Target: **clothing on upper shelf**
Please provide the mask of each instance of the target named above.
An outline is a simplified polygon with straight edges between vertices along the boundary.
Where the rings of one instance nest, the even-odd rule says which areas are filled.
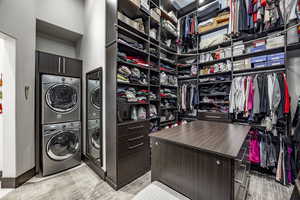
[[[231,70],[232,68],[232,64],[229,60],[226,62],[217,63],[211,66],[206,66],[201,69],[200,68],[199,75],[204,75],[217,73],[222,72],[227,72]]]
[[[160,75],[160,81],[161,85],[170,86],[177,86],[177,78],[176,76],[168,75],[164,72],[163,71]]]
[[[160,107],[163,109],[173,108],[177,108],[177,104],[176,100],[170,99],[168,100],[162,100],[161,103]]]
[[[136,121],[137,120],[145,120],[147,118],[147,114],[146,109],[144,106],[133,106],[131,112],[131,119]]]
[[[285,21],[288,23],[293,20],[297,19],[297,12],[296,5],[298,0],[262,0],[231,0],[230,7],[230,32],[235,34],[236,33],[244,32],[249,33],[257,33],[272,30],[283,26]],[[284,17],[284,12],[287,14]]]
[[[122,66],[118,68],[117,80],[118,82],[127,83],[136,83],[144,85],[146,85],[148,84],[147,75],[143,72],[141,72],[138,68],[134,68],[130,69],[129,68],[125,66]]]
[[[150,91],[149,96],[149,100],[157,100],[158,98],[158,97],[154,92]]]
[[[121,87],[117,89],[117,93],[118,101],[123,102],[134,102],[143,103],[147,103],[147,97],[149,93],[149,91],[147,90],[141,90],[135,91],[137,90],[131,87],[127,88],[128,87]]]
[[[139,43],[136,41],[124,35],[119,34],[119,37],[118,42],[122,43],[135,48],[139,49],[144,50],[144,45]]]
[[[141,66],[148,67],[150,66],[148,62],[146,62],[144,58],[141,58],[133,56],[129,56],[125,53],[121,52],[118,52],[118,58],[119,60],[127,62],[131,64],[136,64]]]
[[[196,108],[199,104],[200,100],[199,99],[199,94],[198,87],[195,86],[197,85],[190,83],[184,83],[180,86],[179,91],[179,109],[184,112],[188,111],[192,111],[196,109]]]
[[[176,92],[177,94],[176,90],[166,89],[160,89],[160,96],[163,98],[177,98]]]
[[[187,52],[190,50],[198,49],[197,48],[197,39],[196,34],[198,33],[197,26],[198,22],[197,21],[197,17],[194,15],[190,15],[192,16],[186,16],[185,19],[181,20],[181,34],[180,32],[181,38],[182,48],[182,52]]]
[[[236,118],[238,118],[240,114],[244,118],[251,122],[264,122],[267,126],[270,131],[273,125],[277,124],[278,120],[283,121],[286,113],[287,115],[290,111],[290,99],[288,86],[285,73],[281,73],[273,73],[267,74],[263,73],[252,76],[245,76],[237,77],[233,80],[230,92],[230,105],[229,112],[234,113]]]
[[[154,118],[158,116],[158,114],[156,105],[152,104],[150,104],[149,113],[150,111],[150,118]]]

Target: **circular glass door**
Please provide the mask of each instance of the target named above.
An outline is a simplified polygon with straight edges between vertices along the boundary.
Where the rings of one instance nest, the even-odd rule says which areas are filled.
[[[92,147],[98,150],[100,149],[100,130],[98,127],[97,129],[93,129],[92,131],[91,138],[91,143]]]
[[[65,113],[69,112],[73,110],[77,107],[78,99],[78,95],[76,89],[71,86],[64,84],[59,84],[53,86],[49,88],[46,94],[46,101],[48,106],[53,110],[60,113]]]
[[[75,134],[71,132],[61,132],[50,139],[47,145],[47,153],[50,158],[56,161],[62,161],[72,157],[79,149],[80,145],[78,136]]]
[[[100,110],[101,104],[100,106],[101,100],[101,91],[99,87],[97,88],[95,88],[91,93],[91,100],[90,98],[91,103],[96,109]]]

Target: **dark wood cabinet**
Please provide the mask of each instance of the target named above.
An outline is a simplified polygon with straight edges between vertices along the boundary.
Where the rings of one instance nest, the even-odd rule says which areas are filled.
[[[116,156],[115,171],[112,170],[112,166],[107,172],[107,180],[110,185],[114,187],[114,189],[119,189],[134,180],[147,172],[150,168],[150,142],[149,135],[150,122],[147,120],[143,121],[140,121],[121,124],[117,125],[117,131],[116,150],[117,148]],[[118,176],[113,177],[114,171]]]
[[[68,58],[66,58],[64,56],[63,61],[63,70],[64,74],[67,74],[71,76],[77,77],[81,76],[82,72],[82,61],[80,60]]]
[[[82,61],[80,60],[65,57],[42,52],[37,52],[38,60],[38,69],[40,73],[57,75],[75,77],[82,77]]]
[[[151,177],[152,181],[158,181],[193,200],[203,199],[216,200],[244,200],[246,199],[249,182],[249,164],[246,159],[248,151],[246,138],[249,128],[225,123],[213,122],[196,121],[185,125],[171,129],[167,129],[150,135],[151,139]]]

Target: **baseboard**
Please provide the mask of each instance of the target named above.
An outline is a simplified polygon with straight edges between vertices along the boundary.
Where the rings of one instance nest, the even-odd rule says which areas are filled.
[[[1,178],[1,188],[16,188],[20,186],[26,182],[33,177],[34,177],[35,173],[35,168],[33,168],[31,169],[19,176],[15,178],[4,178],[6,177]]]
[[[118,190],[119,189],[117,185],[110,177],[106,176],[105,182],[106,181],[114,190]]]
[[[92,160],[87,157],[88,156],[82,155],[82,159],[96,174],[105,181],[106,177],[106,173],[101,167],[99,168]]]

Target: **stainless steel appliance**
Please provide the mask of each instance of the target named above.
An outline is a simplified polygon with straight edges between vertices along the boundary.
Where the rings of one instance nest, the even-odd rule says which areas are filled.
[[[101,164],[102,147],[101,143],[102,145],[102,133],[101,135],[102,130],[100,128],[100,119],[95,119],[97,120],[90,120],[89,119],[88,124],[87,141],[88,139],[87,154],[95,161]]]
[[[75,78],[59,76],[49,75],[42,75],[42,124],[50,124],[55,123],[76,121],[80,121],[80,105],[81,105],[80,101],[81,97],[80,80],[79,78]]]
[[[101,84],[99,78],[97,79],[99,80],[88,80],[88,92],[87,96],[88,110],[88,119],[100,119],[101,100]]]
[[[44,125],[42,129],[42,135],[43,133],[42,142],[42,175],[45,176],[53,174],[76,166],[81,163],[81,127],[80,122],[69,122],[67,123],[56,124],[48,125]]]

